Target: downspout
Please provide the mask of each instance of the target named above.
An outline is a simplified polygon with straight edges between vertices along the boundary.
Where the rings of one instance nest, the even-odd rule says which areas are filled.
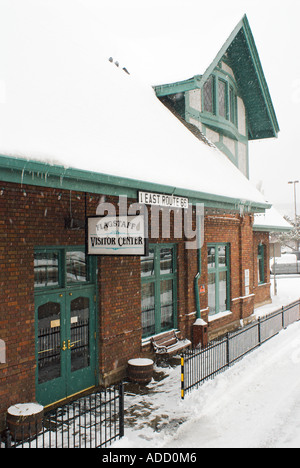
[[[197,261],[198,271],[194,279],[194,288],[196,307],[196,317],[197,319],[201,319],[200,297],[199,290],[199,282],[201,275],[201,266],[202,268],[201,259],[201,230],[199,217],[198,216],[196,220],[197,226],[197,232],[198,230],[197,237],[198,241],[197,254]]]

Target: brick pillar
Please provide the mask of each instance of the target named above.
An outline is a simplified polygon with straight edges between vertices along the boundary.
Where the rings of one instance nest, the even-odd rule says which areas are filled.
[[[197,319],[193,325],[193,333],[192,340],[193,348],[195,348],[200,344],[202,348],[206,347],[208,343],[208,324],[202,319]]]
[[[247,300],[252,293],[253,295],[253,237],[252,220],[249,215],[244,215],[246,216],[241,217],[240,228],[240,297],[242,298],[240,315],[240,319],[244,319],[253,313],[253,304],[249,307]]]

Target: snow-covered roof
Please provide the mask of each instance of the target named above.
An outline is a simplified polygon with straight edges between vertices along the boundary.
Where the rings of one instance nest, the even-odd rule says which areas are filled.
[[[128,64],[115,56],[112,64],[109,60],[110,54],[110,42],[96,33],[92,27],[90,32],[87,25],[92,24],[92,14],[80,16],[80,2],[65,0],[56,1],[38,0],[2,0],[0,7],[0,57],[3,91],[0,106],[0,154],[30,160],[125,178],[148,182],[241,200],[251,204],[265,204],[265,199],[234,165],[219,151],[196,139],[159,101],[150,85],[142,81],[141,77],[126,73],[122,68]],[[72,19],[68,18],[68,7],[72,4]],[[116,58],[120,60],[120,67],[115,66]]]
[[[277,231],[289,231],[293,228],[273,206],[271,208],[266,210],[265,213],[258,213],[254,215],[254,220],[253,229],[257,231],[270,231],[268,232]]]

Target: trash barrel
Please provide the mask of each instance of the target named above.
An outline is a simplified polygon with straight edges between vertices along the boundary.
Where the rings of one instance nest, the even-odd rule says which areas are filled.
[[[131,382],[138,383],[142,385],[145,385],[151,382],[153,375],[153,362],[151,359],[141,358],[131,359],[128,362],[128,377]]]
[[[16,441],[21,441],[37,435],[42,429],[43,425],[43,421],[44,407],[36,403],[23,403],[21,404],[17,404],[8,408],[7,413],[7,426],[11,434],[12,438]]]

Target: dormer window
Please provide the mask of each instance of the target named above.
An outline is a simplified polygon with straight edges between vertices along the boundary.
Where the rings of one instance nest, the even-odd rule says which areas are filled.
[[[203,87],[203,103],[204,111],[214,114],[214,80],[212,75],[205,83]]]
[[[204,83],[202,91],[203,107],[203,111],[230,122],[236,126],[237,124],[237,95],[233,81],[231,77],[225,77],[223,73],[217,71],[212,75],[210,76],[208,80]]]

